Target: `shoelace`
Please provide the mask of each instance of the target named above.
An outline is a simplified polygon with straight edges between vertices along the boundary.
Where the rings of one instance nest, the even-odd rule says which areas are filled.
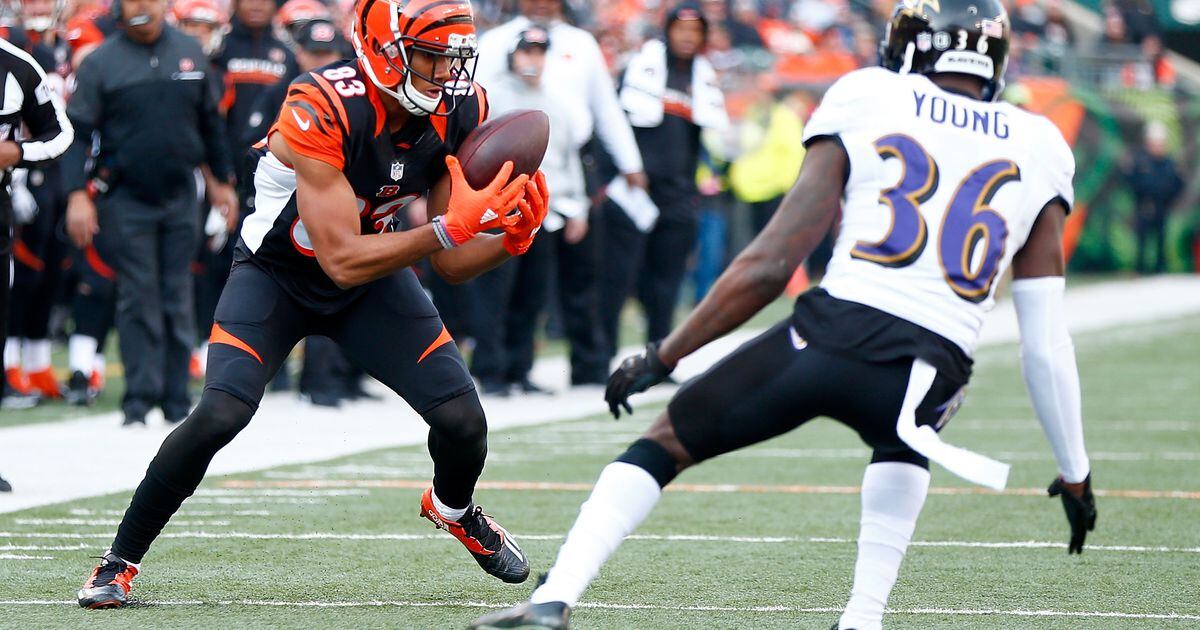
[[[469,514],[470,518],[462,524],[467,534],[479,541],[484,548],[493,551],[499,550],[502,544],[500,535],[488,525],[489,515],[485,514],[481,506],[476,506]]]
[[[115,560],[105,557],[100,557],[101,563],[95,578],[92,581],[93,587],[107,585],[115,581],[116,577],[128,568],[124,562],[119,560]]]

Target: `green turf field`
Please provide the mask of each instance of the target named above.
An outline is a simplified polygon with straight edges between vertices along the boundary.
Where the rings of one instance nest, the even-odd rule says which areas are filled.
[[[1193,319],[1076,336],[1084,393],[1087,437],[1099,496],[1099,525],[1082,557],[1066,555],[1067,525],[1058,502],[1038,495],[1055,474],[1054,463],[1026,400],[1013,346],[982,351],[968,403],[944,433],[949,441],[1014,463],[1008,494],[974,490],[942,470],[934,470],[933,490],[892,598],[888,628],[1148,628],[1200,626],[1200,429],[1196,360],[1200,353],[1200,321]],[[209,480],[176,518],[148,556],[135,586],[136,607],[112,611],[83,611],[72,604],[75,590],[109,541],[129,493],[0,515],[0,627],[75,627],[166,627],[457,628],[494,605],[522,600],[531,586],[507,586],[483,574],[460,546],[417,516],[418,497],[432,468],[422,448],[411,447]],[[821,419],[795,433],[684,473],[634,539],[621,548],[594,584],[574,618],[578,628],[829,628],[849,592],[858,520],[857,485],[868,454],[848,429]],[[521,539],[537,571],[546,569],[597,472],[647,424],[658,409],[642,407],[632,420],[618,423],[602,418],[494,433],[479,501]],[[96,471],[102,475],[105,459],[120,453],[97,453]],[[1191,618],[1147,619],[1120,615],[1171,615]]]

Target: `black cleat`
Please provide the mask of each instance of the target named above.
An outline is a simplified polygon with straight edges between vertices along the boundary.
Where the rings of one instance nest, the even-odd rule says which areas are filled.
[[[447,531],[462,543],[485,572],[508,583],[522,583],[528,578],[530,570],[527,558],[509,532],[484,513],[481,507],[472,504],[461,518],[455,521],[444,518],[437,510],[432,501],[432,487],[422,495],[420,515],[434,523],[436,527]]]
[[[137,427],[144,428],[148,426],[144,415],[128,414],[127,412],[122,424],[123,427]]]
[[[98,392],[92,390],[89,377],[80,371],[74,371],[69,379],[64,397],[68,404],[74,406],[90,406],[94,401]]]
[[[91,575],[76,595],[80,607],[91,609],[123,607],[127,602],[132,580],[138,573],[138,569],[130,565],[110,552],[101,558],[101,562],[93,571]]]
[[[570,608],[564,602],[549,602],[537,604],[526,602],[514,607],[484,615],[471,623],[467,628],[474,630],[508,629],[515,628],[534,630],[568,630]]]
[[[2,477],[0,477],[0,492],[12,492],[12,487],[10,483]]]

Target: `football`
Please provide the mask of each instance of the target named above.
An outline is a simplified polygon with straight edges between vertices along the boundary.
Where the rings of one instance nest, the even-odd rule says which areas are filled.
[[[484,123],[471,132],[461,145],[456,155],[460,161],[467,181],[475,189],[484,188],[491,182],[506,161],[512,161],[514,165],[513,178],[520,174],[534,175],[539,168],[547,148],[549,137],[549,118],[544,112],[536,110],[515,110]]]

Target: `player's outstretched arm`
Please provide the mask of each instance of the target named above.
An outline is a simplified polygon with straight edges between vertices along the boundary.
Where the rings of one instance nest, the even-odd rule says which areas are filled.
[[[681,325],[659,344],[650,344],[644,354],[627,358],[610,377],[605,394],[611,413],[619,419],[622,406],[630,414],[629,397],[665,380],[680,360],[711,341],[735,329],[780,295],[799,264],[813,251],[830,229],[840,206],[849,165],[847,156],[840,144],[824,137],[815,141],[808,150],[798,179],[767,226],[735,259],[715,283],[712,289]]]
[[[1071,529],[1068,553],[1081,553],[1087,532],[1095,527],[1096,511],[1090,483],[1090,466],[1083,440],[1080,386],[1074,351],[1063,313],[1064,265],[1061,241],[1066,207],[1056,200],[1042,210],[1024,247],[1014,256],[1012,292],[1021,334],[1021,359],[1024,377],[1036,413],[1053,450],[1061,474],[1049,487],[1050,496],[1061,496]]]
[[[844,149],[832,139],[819,139],[811,145],[805,157],[798,179],[767,226],[734,260],[716,282],[712,289],[681,325],[668,336],[659,347],[659,356],[665,365],[673,368],[679,360],[715,339],[735,329],[779,296],[801,262],[814,250],[831,228],[840,206],[848,169],[848,160]]]
[[[270,151],[280,160],[292,164],[296,175],[298,212],[312,242],[314,254],[325,273],[340,287],[347,288],[360,285],[390,274],[440,250],[441,245],[431,226],[400,232],[364,235],[360,233],[360,220],[353,190],[342,171],[324,162],[303,156],[291,151],[281,134],[274,134],[270,141]]]

